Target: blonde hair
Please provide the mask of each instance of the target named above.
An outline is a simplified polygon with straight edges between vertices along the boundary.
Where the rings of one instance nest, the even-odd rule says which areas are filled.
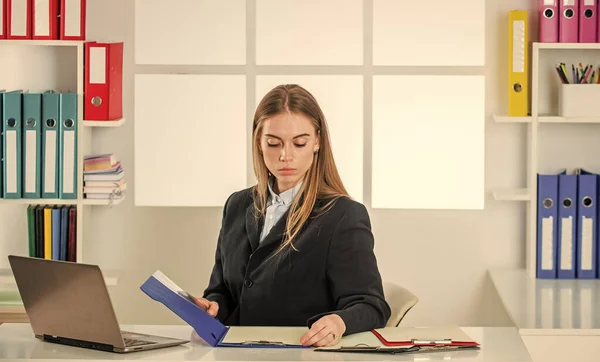
[[[253,189],[254,210],[257,218],[265,214],[268,195],[269,172],[261,153],[260,142],[264,121],[283,112],[289,112],[303,115],[312,120],[315,128],[316,135],[319,139],[319,150],[315,153],[315,157],[311,166],[305,175],[303,183],[289,210],[283,242],[275,255],[289,247],[296,249],[293,243],[295,238],[311,215],[317,199],[327,199],[328,201],[319,212],[324,211],[331,206],[336,199],[344,196],[349,197],[340,177],[333,157],[327,124],[323,113],[318,103],[311,93],[299,85],[293,84],[289,85],[279,85],[265,95],[256,109],[253,122],[253,143],[252,150],[254,170],[257,182]]]

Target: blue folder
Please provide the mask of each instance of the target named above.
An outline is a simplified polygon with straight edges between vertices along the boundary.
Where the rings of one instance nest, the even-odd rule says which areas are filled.
[[[170,289],[153,276],[151,276],[141,285],[140,289],[150,297],[155,300],[163,304],[187,323],[194,329],[200,338],[213,347],[234,347],[257,348],[312,348],[309,346],[282,344],[266,341],[259,341],[243,343],[227,343],[223,342],[224,339],[231,327],[225,326],[218,320],[207,313],[199,307],[186,295],[177,293]]]
[[[598,229],[597,225],[598,213],[597,199],[598,175],[597,175],[579,168],[576,172],[578,176],[578,208],[577,213],[578,217],[577,240],[577,265],[576,276],[580,279],[592,279],[596,278],[597,268],[597,255]]]
[[[558,222],[558,189],[559,175],[565,174],[566,170],[559,174],[551,175],[546,175],[538,174],[537,197],[537,230],[536,234],[537,268],[537,277],[541,279],[555,279],[557,276],[557,244]]]
[[[557,278],[562,279],[572,279],[576,277],[576,254],[577,232],[577,193],[578,179],[576,174],[560,174],[558,181],[558,232],[557,236],[558,244],[557,254],[558,262]]]

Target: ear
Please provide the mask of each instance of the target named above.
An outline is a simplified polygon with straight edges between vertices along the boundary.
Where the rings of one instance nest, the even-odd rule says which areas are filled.
[[[320,131],[317,131],[316,136],[316,141],[313,150],[314,153],[318,152],[320,147]]]

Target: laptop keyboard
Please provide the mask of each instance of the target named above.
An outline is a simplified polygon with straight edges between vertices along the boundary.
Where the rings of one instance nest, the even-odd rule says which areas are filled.
[[[154,344],[157,342],[147,341],[141,340],[124,337],[125,346],[128,347],[138,346],[143,345]]]

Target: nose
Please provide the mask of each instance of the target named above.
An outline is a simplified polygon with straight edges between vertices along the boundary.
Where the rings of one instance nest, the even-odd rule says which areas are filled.
[[[280,158],[280,161],[287,161],[291,160],[291,157],[292,151],[290,148],[290,146],[285,146],[281,148]]]

